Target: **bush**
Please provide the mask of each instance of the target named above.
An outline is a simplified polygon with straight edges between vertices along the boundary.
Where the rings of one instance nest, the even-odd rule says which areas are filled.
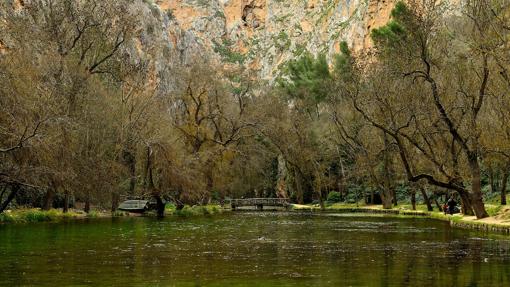
[[[338,192],[332,191],[334,192],[330,192],[327,197],[327,202],[330,203],[336,203],[341,201],[341,196],[339,192]]]
[[[503,206],[499,205],[495,205],[487,204],[485,205],[486,209],[486,210],[489,215],[490,216],[494,216],[498,215],[500,211],[501,211]]]
[[[190,207],[189,205],[185,205],[183,209],[179,210],[175,210],[174,213],[175,215],[183,217],[195,216],[206,215],[211,215],[219,213],[221,213],[221,209],[218,206],[214,205],[209,205],[203,206],[197,205]]]
[[[112,212],[112,216],[115,217],[120,217],[127,216],[128,214],[127,212],[119,210],[115,210],[117,211]]]
[[[100,213],[96,211],[90,211],[87,215],[88,218],[96,218],[100,217]]]
[[[3,213],[1,214],[0,215],[0,223],[8,223],[15,222],[16,220],[15,218],[12,214],[8,213]]]

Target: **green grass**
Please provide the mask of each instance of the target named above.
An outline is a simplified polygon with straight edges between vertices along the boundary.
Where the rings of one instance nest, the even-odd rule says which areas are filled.
[[[53,209],[48,211],[44,211],[39,209],[21,209],[23,210],[9,211],[0,214],[0,223],[23,223],[44,222],[59,221],[78,217],[78,214],[72,212],[64,213],[61,211]]]
[[[175,206],[168,206],[166,207],[166,211],[168,215],[174,215],[182,217],[198,216],[211,215],[217,214],[222,212],[222,208],[218,205],[206,205],[202,206],[200,205],[190,206],[186,205],[183,209],[179,210],[176,210]]]
[[[101,214],[97,211],[94,210],[90,211],[87,215],[88,218],[97,218],[101,216]]]
[[[489,215],[490,216],[494,216],[498,215],[501,210],[503,207],[502,205],[494,204],[485,204],[485,206],[486,210]]]
[[[115,210],[117,211],[112,212],[112,216],[115,217],[120,217],[127,216],[128,214],[128,212],[123,211],[119,210]]]

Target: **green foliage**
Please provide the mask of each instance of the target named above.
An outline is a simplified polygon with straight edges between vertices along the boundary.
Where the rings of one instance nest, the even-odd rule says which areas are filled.
[[[67,212],[69,213],[64,213],[61,211],[53,209],[48,211],[45,211],[37,209],[28,209],[26,210],[20,210],[12,212],[5,212],[0,215],[0,223],[27,223],[42,222],[59,221],[78,217],[77,213]]]
[[[5,212],[0,214],[0,223],[12,223],[16,222],[16,218],[10,213]]]
[[[214,51],[220,55],[225,62],[243,64],[245,60],[245,56],[242,54],[238,52],[233,51],[231,48],[232,44],[231,42],[227,40],[223,40],[222,44],[216,43],[215,44]]]
[[[117,210],[113,212],[112,211],[112,216],[115,217],[120,217],[127,216],[128,214],[128,213],[124,211]]]
[[[292,43],[290,38],[286,32],[284,31],[280,31],[280,32],[277,36],[273,36],[273,40],[275,47],[276,47],[281,51],[285,51],[289,49]]]
[[[214,17],[217,18],[221,18],[225,19],[226,18],[224,13],[221,11],[219,10],[215,12]]]
[[[100,217],[100,213],[96,211],[90,211],[87,215],[88,218],[96,218]]]
[[[341,41],[343,42],[340,42],[340,53],[336,55],[335,54],[334,63],[334,71],[337,76],[345,78],[350,76],[352,72],[352,67],[353,61],[350,49],[349,49],[347,44],[345,41]]]
[[[174,210],[174,214],[181,217],[201,216],[208,215],[212,215],[217,214],[222,212],[221,207],[216,205],[197,205],[193,206],[185,205],[183,209],[179,210]]]
[[[307,51],[307,50],[305,46],[300,44],[297,44],[294,49],[293,54],[295,57],[299,57],[308,52]]]
[[[327,199],[328,203],[336,203],[341,201],[341,196],[339,192],[338,192],[333,191],[328,194]]]
[[[485,205],[487,213],[490,215],[488,216],[493,216],[498,215],[498,214],[502,209],[503,206],[501,205],[493,205],[487,204]]]
[[[376,44],[383,42],[391,43],[401,40],[405,35],[405,30],[403,26],[398,21],[392,20],[385,25],[377,29],[372,30],[371,35],[372,38]]]
[[[281,87],[283,87],[291,98],[306,99],[310,100],[315,103],[318,103],[324,101],[328,93],[326,81],[332,80],[325,54],[321,54],[316,57],[309,53],[304,53],[299,59],[288,62],[284,69],[282,75],[284,76],[277,79]]]
[[[347,192],[346,202],[349,203],[355,203],[359,202],[364,199],[364,194],[365,190],[366,190],[364,186],[354,185],[350,185],[348,188],[348,194]]]
[[[394,8],[391,12],[391,16],[396,19],[401,19],[403,18],[410,13],[410,12],[407,6],[403,1],[400,1],[396,3]]]
[[[392,20],[391,20],[385,25],[377,29],[373,29],[371,33],[371,37],[377,47],[380,48],[386,46],[392,46],[397,44],[401,41],[405,39],[407,34],[406,28],[410,12],[405,3],[401,1],[399,1],[394,8],[391,13]]]

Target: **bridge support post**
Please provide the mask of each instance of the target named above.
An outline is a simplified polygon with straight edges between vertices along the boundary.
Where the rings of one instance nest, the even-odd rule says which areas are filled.
[[[257,210],[262,211],[263,209],[263,204],[258,204],[257,206]]]

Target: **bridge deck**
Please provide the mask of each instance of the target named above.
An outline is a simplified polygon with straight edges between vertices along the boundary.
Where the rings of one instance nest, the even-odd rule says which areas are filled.
[[[288,207],[290,204],[290,200],[286,198],[250,198],[246,199],[232,199],[231,201],[231,205],[232,209],[236,209],[238,207],[249,206],[253,206],[258,208],[259,209],[263,209],[263,206],[275,206]]]

